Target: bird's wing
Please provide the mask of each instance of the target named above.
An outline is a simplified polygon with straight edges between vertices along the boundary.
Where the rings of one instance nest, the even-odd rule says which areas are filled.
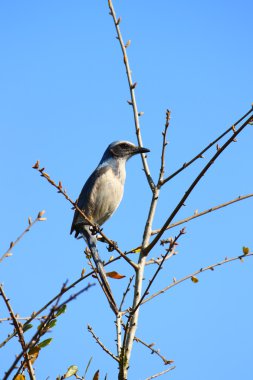
[[[105,173],[110,169],[108,166],[103,166],[105,167],[98,168],[92,173],[84,185],[78,199],[77,205],[93,223],[93,217],[92,219],[94,204],[94,198],[92,193],[96,186],[96,184]],[[83,219],[79,212],[76,210],[74,214],[73,220],[70,233],[71,235],[73,231],[76,231],[76,237],[78,234],[78,229],[76,228],[78,224],[82,225],[84,220]]]

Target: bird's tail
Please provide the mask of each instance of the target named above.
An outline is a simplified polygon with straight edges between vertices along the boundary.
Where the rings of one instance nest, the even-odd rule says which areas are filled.
[[[92,234],[87,225],[83,232],[83,236],[87,243],[91,253],[91,255],[95,264],[100,281],[100,283],[105,294],[112,309],[115,313],[119,313],[118,312],[117,306],[115,301],[105,272],[103,264],[99,256],[99,255],[96,244],[97,240],[96,236]]]

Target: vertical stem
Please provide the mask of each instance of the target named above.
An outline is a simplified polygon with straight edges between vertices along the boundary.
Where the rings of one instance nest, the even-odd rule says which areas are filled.
[[[135,313],[130,314],[125,333],[125,341],[123,349],[124,350],[123,357],[120,363],[120,367],[119,380],[127,380],[128,376],[128,372],[130,361],[133,344],[134,339],[138,324],[139,312],[139,307],[135,310],[135,309],[139,302],[141,298],[142,292],[142,286],[144,274],[146,260],[146,256],[142,251],[140,254],[138,263],[138,267],[136,271],[135,288],[132,309]],[[158,199],[160,190],[156,187],[155,187],[146,224],[143,236],[142,249],[143,250],[149,243],[151,235],[152,225],[154,217]]]

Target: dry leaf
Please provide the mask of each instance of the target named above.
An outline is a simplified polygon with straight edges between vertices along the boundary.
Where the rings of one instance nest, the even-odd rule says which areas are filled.
[[[32,365],[38,357],[40,351],[40,347],[36,346],[32,348],[31,348],[28,353],[29,360]],[[27,363],[25,363],[24,366],[24,368],[27,368]]]
[[[94,375],[93,380],[99,380],[99,371],[98,369]]]
[[[81,277],[85,277],[84,276],[86,270],[87,269],[83,268],[81,273]]]
[[[193,283],[198,283],[199,281],[197,277],[193,276],[192,275],[191,280]]]
[[[40,218],[45,214],[45,210],[43,210],[39,212],[37,218]]]
[[[25,380],[25,376],[22,374],[17,374],[19,375],[15,376],[13,380]]]
[[[37,162],[32,166],[32,168],[37,169],[39,168],[39,160],[35,161]]]
[[[106,273],[107,277],[115,279],[121,279],[125,277],[125,275],[121,275],[115,271],[111,271],[113,272],[108,272]]]
[[[246,255],[250,252],[250,251],[249,247],[247,247],[243,246],[242,250],[245,256]]]

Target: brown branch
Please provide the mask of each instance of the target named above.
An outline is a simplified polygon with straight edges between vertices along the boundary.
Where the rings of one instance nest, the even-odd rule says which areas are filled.
[[[164,177],[165,169],[165,150],[168,143],[166,140],[166,138],[167,132],[169,127],[170,119],[171,112],[168,110],[166,110],[166,120],[164,130],[162,133],[163,138],[162,145],[161,161],[160,172],[157,186],[159,187],[162,185]]]
[[[6,296],[2,286],[0,283],[0,294],[2,297],[5,303],[8,310],[14,326],[17,332],[21,346],[23,351],[22,356],[24,356],[25,362],[26,363],[30,379],[35,380],[35,375],[34,370],[31,363],[29,359],[29,355],[25,352],[27,347],[24,339],[22,327],[19,323],[15,316],[15,315],[11,306],[9,300]]]
[[[244,122],[238,130],[234,132],[233,136],[230,137],[217,151],[201,171],[194,181],[192,183],[186,192],[169,217],[164,224],[160,231],[152,241],[144,250],[144,254],[148,254],[152,248],[156,245],[165,231],[179,211],[184,204],[186,200],[189,196],[198,183],[207,171],[216,160],[221,154],[234,140],[237,135],[242,132],[242,131],[249,123],[252,119],[252,115]]]
[[[8,249],[2,256],[0,259],[0,263],[1,262],[7,257],[13,256],[12,255],[11,251],[16,244],[23,238],[26,233],[30,231],[30,229],[39,221],[43,221],[47,219],[41,216],[43,216],[45,212],[46,211],[40,211],[42,212],[39,212],[35,220],[33,222],[32,220],[29,216],[28,221],[28,225],[26,228],[21,234],[15,241],[10,243],[10,245]]]
[[[194,219],[204,215],[222,208],[242,200],[249,198],[253,196],[253,193],[245,195],[241,196],[240,196],[234,199],[219,205],[212,207],[201,212],[195,213],[193,215],[178,221],[174,223],[169,225],[166,229],[167,230],[188,222]],[[155,229],[157,230],[153,230],[151,234],[154,235],[159,233],[160,231],[160,229]]]
[[[68,286],[63,289],[56,295],[43,306],[36,312],[33,312],[31,316],[27,321],[27,323],[29,323],[45,310],[55,301],[56,301],[61,294],[64,294],[81,282],[87,278],[95,274],[95,270],[88,273],[88,274],[84,276],[82,275],[75,281]],[[10,340],[16,335],[16,331],[14,329],[14,332],[7,337],[1,344],[0,342],[0,348],[1,348]],[[118,256],[111,260],[110,260],[103,265],[105,266],[109,265],[112,263],[122,258],[122,256]]]
[[[128,58],[126,49],[130,45],[124,43],[122,35],[120,30],[119,23],[119,19],[117,17],[111,0],[108,0],[108,3],[110,11],[110,15],[112,16],[116,30],[117,34],[117,38],[119,41],[123,56],[124,66],[125,64],[126,71],[129,87],[131,97],[131,101],[128,101],[128,104],[132,106],[133,110],[134,117],[135,129],[139,146],[143,148],[142,137],[140,127],[139,119],[139,115],[142,115],[138,111],[135,94],[135,88],[138,83],[133,83],[131,71]],[[141,154],[144,171],[148,182],[151,189],[153,191],[155,187],[153,180],[151,176],[149,168],[145,154]]]
[[[164,293],[168,290],[181,283],[195,276],[208,270],[212,270],[213,271],[215,267],[219,266],[238,260],[242,261],[245,257],[248,257],[253,256],[253,253],[249,253],[245,255],[245,254],[238,256],[230,258],[226,258],[222,261],[208,266],[200,269],[178,280],[176,280],[172,283],[166,287],[150,296],[143,301],[142,304],[144,304],[159,295]]]
[[[132,281],[134,277],[135,276],[131,276],[129,279],[129,281],[126,289],[124,293],[123,294],[122,300],[120,304],[119,311],[121,311],[125,300],[127,294],[130,290],[130,288]]]
[[[150,344],[148,344],[139,338],[137,337],[134,338],[135,341],[140,343],[146,347],[150,350],[151,350],[151,354],[155,354],[161,358],[165,365],[169,365],[173,363],[175,361],[171,360],[167,360],[164,356],[160,354],[159,350],[154,349],[154,343]]]
[[[15,360],[14,361],[9,369],[5,374],[3,380],[7,380],[10,375],[16,367],[23,355],[27,353],[27,351],[35,347],[39,341],[42,335],[44,335],[47,331],[47,327],[49,322],[54,319],[56,318],[57,313],[62,307],[70,302],[75,299],[82,293],[86,291],[91,287],[95,285],[93,284],[88,283],[88,285],[75,294],[72,295],[66,300],[60,304],[60,300],[63,294],[64,294],[64,290],[66,286],[65,282],[62,287],[62,292],[60,293],[59,294],[54,306],[51,309],[48,315],[45,320],[41,323],[40,327],[30,340],[29,342],[20,354],[16,356]],[[24,363],[21,363],[20,368],[19,366],[18,370],[15,375],[14,378],[19,374],[23,367]]]
[[[203,154],[213,146],[221,139],[227,134],[231,131],[235,132],[235,126],[236,126],[242,121],[251,113],[253,112],[253,105],[250,110],[247,112],[238,120],[230,127],[200,152],[193,158],[189,161],[185,163],[177,170],[165,179],[163,180],[162,185],[163,185],[169,181],[189,166],[198,159],[201,158],[203,158]]]
[[[21,317],[16,314],[15,317],[17,320],[18,321],[23,321],[21,320],[27,321],[31,318],[30,316],[26,317]],[[7,317],[5,318],[0,318],[0,323],[11,321],[12,321],[12,318],[11,317]],[[46,316],[43,316],[39,317],[33,319],[40,320],[44,320],[42,319],[46,318]]]
[[[102,237],[109,245],[111,247],[119,253],[132,267],[136,270],[137,265],[131,260],[120,250],[113,240],[110,240],[102,231],[98,226],[91,222],[91,221],[77,205],[77,203],[72,200],[68,195],[65,189],[63,191],[61,180],[58,185],[52,180],[48,174],[44,172],[45,168],[40,168],[39,165],[39,161],[37,161],[33,167],[33,168],[39,172],[41,176],[47,180],[50,184],[58,190],[58,193],[62,194],[65,198],[67,200],[71,203],[74,209],[78,211],[80,215],[84,218],[87,223],[94,228],[95,231],[99,232],[99,233]]]
[[[168,369],[153,375],[145,379],[146,380],[150,380],[156,378],[165,374],[175,369],[177,367],[175,366],[172,367]]]
[[[104,351],[115,360],[118,362],[119,362],[119,358],[116,356],[106,347],[105,346],[99,339],[95,334],[91,326],[89,324],[87,327],[88,330],[91,334],[95,340]]]
[[[174,248],[178,239],[184,234],[185,234],[185,229],[183,228],[175,238],[170,243],[166,253],[163,257],[161,261],[158,266],[158,267],[145,290],[143,293],[143,294],[136,306],[130,311],[130,317],[133,315],[142,303],[144,299],[148,293],[150,288],[161,269],[164,262],[168,256]]]

